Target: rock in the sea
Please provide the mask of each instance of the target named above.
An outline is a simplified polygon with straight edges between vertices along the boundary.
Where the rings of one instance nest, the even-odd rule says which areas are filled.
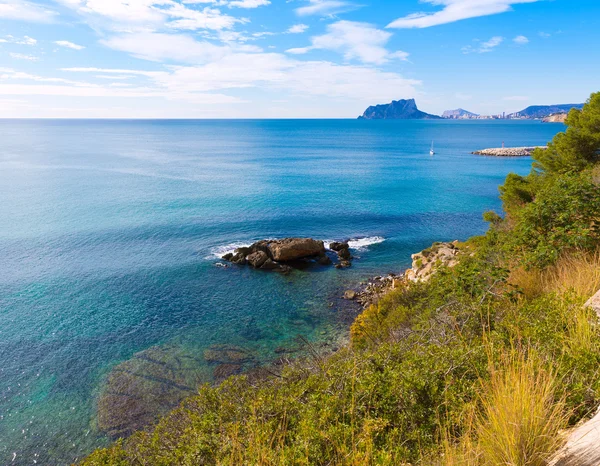
[[[269,242],[268,247],[271,253],[272,259],[277,262],[282,262],[295,260],[315,256],[319,256],[325,253],[324,242],[308,238],[285,238],[287,239],[273,241]]]
[[[355,291],[351,290],[347,290],[344,294],[344,299],[349,300],[353,300],[356,298],[357,294]]]
[[[350,252],[349,249],[345,248],[347,249],[342,249],[338,251],[338,257],[342,260],[348,261],[352,259],[353,257]]]
[[[299,260],[314,260],[323,265],[328,265],[332,262],[326,254],[324,243],[320,241],[309,238],[288,238],[279,240],[263,240],[255,243],[248,247],[242,247],[235,250],[234,253],[229,253],[223,256],[223,259],[240,265],[248,264],[255,268],[265,270],[273,270],[285,274],[290,273],[292,269],[287,263]]]
[[[266,252],[265,252],[261,250],[254,252],[246,257],[246,262],[247,260],[248,264],[255,268],[259,268],[263,266],[264,263],[268,260],[269,260],[269,257]]]
[[[318,263],[321,265],[331,265],[332,263],[332,261],[327,254],[322,254],[318,259]]]
[[[335,268],[340,269],[348,268],[352,265],[350,261],[346,260],[341,260],[337,265],[336,263]]]
[[[329,248],[333,251],[338,252],[344,249],[349,249],[349,244],[346,242],[332,242],[331,244],[330,242]]]

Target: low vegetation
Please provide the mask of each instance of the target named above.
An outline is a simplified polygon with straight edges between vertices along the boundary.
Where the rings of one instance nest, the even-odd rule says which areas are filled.
[[[544,465],[561,443],[560,430],[590,414],[600,404],[600,331],[594,311],[582,305],[600,286],[600,189],[598,185],[598,159],[600,148],[600,94],[593,94],[582,111],[570,111],[567,132],[556,137],[547,151],[536,151],[534,169],[526,178],[510,174],[501,190],[506,216],[486,213],[490,226],[487,235],[468,240],[457,267],[440,269],[427,283],[409,283],[391,292],[357,318],[351,329],[351,344],[332,355],[314,357],[291,364],[277,375],[258,380],[236,376],[215,387],[205,386],[151,429],[93,453],[82,464],[91,465],[390,465],[413,464],[450,465]]]

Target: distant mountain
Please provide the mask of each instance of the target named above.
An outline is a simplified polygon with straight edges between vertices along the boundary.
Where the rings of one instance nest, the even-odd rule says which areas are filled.
[[[359,119],[377,120],[378,119],[440,119],[441,117],[423,112],[418,109],[414,99],[403,100],[393,101],[388,104],[382,104],[369,107]]]
[[[466,118],[470,118],[479,116],[479,114],[476,114],[460,108],[453,110],[447,110],[443,112],[442,117],[443,118],[453,119]]]
[[[560,104],[556,105],[530,106],[519,112],[516,112],[519,116],[527,118],[544,118],[557,113],[562,113],[569,112],[573,108],[581,109],[583,106],[583,104]],[[513,117],[517,114],[510,114],[509,117]]]

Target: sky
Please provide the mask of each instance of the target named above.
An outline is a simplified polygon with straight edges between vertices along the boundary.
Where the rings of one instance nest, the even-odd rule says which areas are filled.
[[[532,105],[585,102],[591,92],[600,91],[600,0],[0,0],[0,118],[355,118],[370,105],[415,97],[420,110],[437,114],[460,107],[481,114],[511,113]]]

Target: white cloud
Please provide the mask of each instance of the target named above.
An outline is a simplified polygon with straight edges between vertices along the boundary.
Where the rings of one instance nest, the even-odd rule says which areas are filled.
[[[305,6],[297,8],[295,11],[300,16],[318,15],[325,16],[333,15],[352,10],[357,8],[357,5],[344,0],[308,0],[309,4]]]
[[[38,41],[35,39],[28,36],[24,36],[24,38],[20,40],[15,41],[16,44],[24,45],[35,46],[36,45]]]
[[[20,45],[24,45],[33,46],[37,45],[37,40],[33,38],[28,36],[24,36],[23,38],[17,38],[11,35],[8,35],[4,37],[6,38],[0,39],[0,43],[11,43]]]
[[[85,47],[66,40],[60,40],[54,42],[55,44],[60,46],[62,47],[69,48],[75,50],[83,50]]]
[[[48,23],[53,21],[56,17],[57,13],[41,6],[24,0],[0,0],[0,18],[12,20],[17,20],[31,22]]]
[[[549,33],[543,32],[539,32],[538,35],[543,38],[547,38],[551,37],[551,34]]]
[[[188,8],[186,5],[173,0],[56,0],[75,10],[80,14],[86,17],[88,21],[95,24],[99,23],[100,29],[107,29],[123,32],[138,32],[151,31],[167,27],[172,29],[193,30],[204,29],[215,30],[230,29],[234,24],[245,21],[223,13],[219,9],[208,7],[200,9]],[[201,3],[197,1],[184,3]]]
[[[281,90],[298,94],[298,98],[303,99],[307,96],[350,99],[368,102],[396,98],[400,96],[409,97],[417,95],[416,88],[421,84],[419,80],[406,79],[395,73],[385,72],[365,66],[339,65],[324,61],[298,61],[277,53],[261,53],[257,54],[237,53],[229,53],[218,60],[201,66],[185,66],[171,67],[166,71],[157,72],[116,69],[112,70],[93,68],[72,68],[63,70],[84,73],[99,73],[120,75],[137,74],[150,78],[156,86],[172,98],[184,99],[189,95],[236,89],[259,88],[265,91]]]
[[[504,40],[504,38],[500,36],[495,36],[487,41],[483,42],[477,47],[467,46],[462,48],[462,52],[465,54],[474,53],[487,53],[493,51],[493,49],[500,45]]]
[[[39,57],[34,56],[25,54],[17,53],[12,53],[8,54],[14,59],[32,61],[38,61]]]
[[[305,24],[297,24],[292,26],[286,31],[286,32],[290,34],[297,34],[302,33],[309,29],[309,26]]]
[[[101,41],[101,43],[113,49],[129,53],[136,57],[153,61],[161,61],[166,60],[187,63],[204,63],[216,60],[225,55],[230,49],[226,46],[218,46],[208,42],[200,42],[189,36],[180,34],[148,33],[135,33],[116,36]]]
[[[268,5],[271,3],[269,0],[234,0],[229,2],[228,6],[230,7],[247,8],[245,9],[255,8]]]
[[[358,59],[364,63],[382,64],[394,58],[406,60],[409,54],[401,51],[390,53],[385,47],[392,34],[378,29],[372,25],[365,23],[346,21],[339,21],[328,26],[326,35],[311,37],[312,46],[290,49],[286,52],[293,54],[303,54],[316,49],[330,50],[342,53],[346,60]]]
[[[522,45],[529,43],[529,39],[525,36],[521,35],[517,36],[512,40],[517,44]]]
[[[511,11],[514,4],[533,3],[540,0],[422,0],[423,2],[432,4],[436,6],[443,6],[442,10],[432,13],[417,12],[398,19],[389,24],[387,27],[392,28],[425,28],[449,23],[466,19],[497,14]]]

